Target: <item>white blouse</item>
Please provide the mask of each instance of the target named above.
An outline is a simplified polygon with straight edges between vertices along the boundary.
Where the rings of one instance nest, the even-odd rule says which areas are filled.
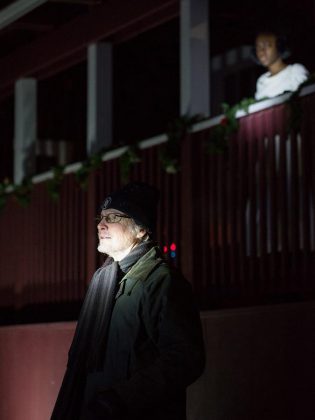
[[[261,75],[258,79],[256,84],[256,88],[255,99],[259,100],[259,99],[275,97],[285,92],[289,91],[293,91],[297,90],[300,84],[307,80],[309,73],[307,69],[303,65],[299,64],[292,64],[286,66],[283,70],[273,76],[269,71]]]

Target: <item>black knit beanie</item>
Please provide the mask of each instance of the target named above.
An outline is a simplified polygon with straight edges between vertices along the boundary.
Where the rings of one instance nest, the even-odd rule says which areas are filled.
[[[104,201],[101,207],[102,211],[109,208],[118,210],[131,217],[136,223],[138,225],[149,230],[153,234],[156,228],[158,203],[160,195],[158,189],[152,186],[142,182],[134,182],[126,185],[119,190],[111,193]]]

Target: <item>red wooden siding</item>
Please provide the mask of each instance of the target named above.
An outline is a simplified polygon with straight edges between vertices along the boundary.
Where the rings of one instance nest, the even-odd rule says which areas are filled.
[[[201,306],[205,308],[258,303],[291,296],[306,297],[314,293],[315,203],[315,174],[313,168],[315,160],[315,94],[300,99],[303,109],[303,123],[300,133],[287,132],[288,107],[282,104],[241,118],[239,131],[230,141],[228,151],[221,154],[208,154],[206,146],[209,136],[209,129],[190,134],[182,141],[180,171],[177,175],[166,174],[159,163],[159,146],[142,149],[140,153],[141,161],[133,166],[129,179],[146,181],[159,187],[162,193],[158,230],[158,239],[161,245],[177,244],[177,262],[193,285]],[[93,272],[101,260],[96,251],[96,230],[94,218],[102,201],[107,193],[121,185],[119,159],[103,162],[102,168],[91,174],[87,190],[81,190],[73,175],[65,175],[59,200],[55,203],[49,198],[45,183],[35,184],[29,207],[21,208],[12,199],[0,215],[0,244],[2,256],[0,270],[0,307],[13,306],[17,308],[32,304],[80,301]]]

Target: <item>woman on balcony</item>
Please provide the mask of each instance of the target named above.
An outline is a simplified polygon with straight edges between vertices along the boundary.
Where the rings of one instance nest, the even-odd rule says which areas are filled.
[[[285,37],[276,35],[274,32],[270,31],[259,32],[256,38],[255,44],[254,55],[256,61],[268,70],[258,78],[256,85],[255,99],[260,100],[265,98],[269,98],[277,96],[286,92],[292,92],[297,90],[301,83],[307,80],[309,73],[307,69],[301,64],[286,64],[284,60],[290,55],[290,53],[286,43]]]
[[[107,197],[103,204],[97,227],[99,240],[98,251],[109,256],[102,267],[97,270],[92,280],[82,308],[74,338],[69,353],[68,365],[55,407],[51,418],[55,420],[130,420],[186,420],[186,387],[199,377],[204,367],[204,349],[199,314],[196,308],[189,283],[163,259],[160,250],[150,237],[155,228],[157,212],[158,190],[144,183],[132,183]]]

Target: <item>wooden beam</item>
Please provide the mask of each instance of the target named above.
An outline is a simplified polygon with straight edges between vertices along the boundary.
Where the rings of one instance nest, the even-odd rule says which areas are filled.
[[[21,17],[32,11],[34,9],[47,2],[49,0],[17,0],[0,11],[0,30],[4,28]]]
[[[56,68],[54,73],[66,68],[67,62],[72,63],[82,61],[86,58],[86,51],[89,44],[101,40],[114,38],[127,33],[129,37],[146,30],[147,26],[152,27],[154,21],[160,24],[174,18],[175,8],[178,9],[178,0],[132,0],[110,0],[100,6],[96,6],[89,14],[79,17],[51,33],[0,60],[0,96],[12,90],[15,80],[22,77],[34,77],[43,78],[46,74],[52,74],[52,68]],[[63,68],[57,68],[60,62]],[[132,34],[128,31],[132,28]],[[121,37],[125,40],[126,36]]]

